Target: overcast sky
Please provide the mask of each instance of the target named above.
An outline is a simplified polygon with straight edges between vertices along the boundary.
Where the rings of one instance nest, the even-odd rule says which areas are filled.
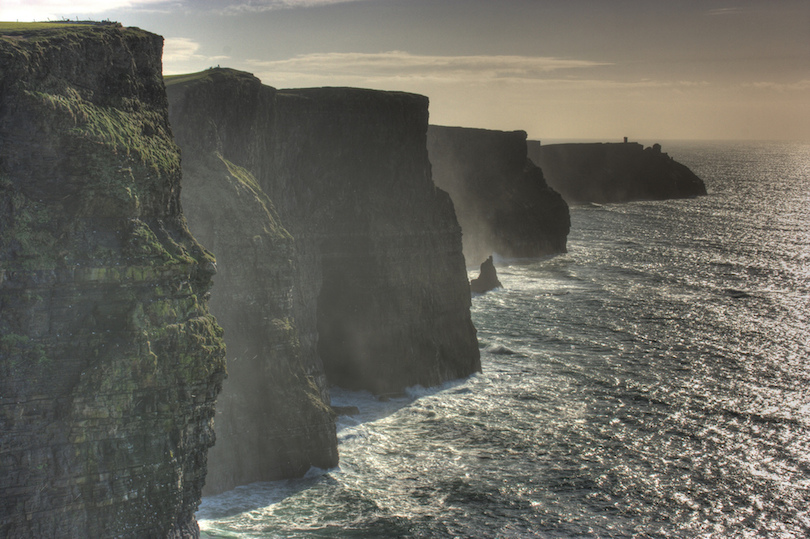
[[[624,136],[647,143],[670,139],[810,139],[810,0],[173,0],[0,0],[0,20],[111,19],[165,36],[164,73],[169,74],[197,71],[216,65],[249,71],[273,87],[352,86],[415,92],[430,96],[431,123],[509,130],[524,129],[535,139],[620,140]]]

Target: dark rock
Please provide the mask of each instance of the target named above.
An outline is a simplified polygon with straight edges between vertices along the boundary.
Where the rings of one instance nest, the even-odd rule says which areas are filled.
[[[639,143],[580,143],[543,145],[537,141],[529,141],[529,157],[543,169],[547,182],[571,204],[623,202],[637,200],[657,200],[694,197],[707,194],[703,181],[684,165],[677,162],[661,151],[660,144],[645,149]]]
[[[213,258],[190,236],[180,209],[180,154],[172,140],[161,70],[162,37],[114,25],[60,25],[41,30],[42,25],[18,25],[0,36],[0,434],[0,537],[197,537],[200,531],[194,518],[205,476],[206,451],[214,442],[212,427],[215,400],[225,373],[222,334],[205,305],[214,266]]]
[[[218,255],[218,269],[210,308],[225,331],[229,374],[218,402],[215,424],[217,443],[209,452],[206,496],[252,482],[302,476],[311,467],[332,468],[338,461],[334,415],[318,385],[323,374],[304,361],[293,311],[293,290],[296,267],[293,238],[281,223],[273,205],[251,172],[225,159],[220,137],[226,137],[242,151],[257,143],[250,138],[249,123],[243,133],[240,122],[245,120],[238,111],[272,110],[275,92],[247,74],[222,69],[205,72],[204,78],[169,80],[166,88],[172,102],[171,118],[183,155],[184,186],[181,199],[190,227],[196,236]],[[204,106],[222,101],[222,106],[201,110],[182,107],[186,103]],[[192,123],[202,119],[202,127]],[[239,96],[239,101],[233,101],[230,96]],[[212,122],[205,121],[210,111]]]
[[[565,252],[570,223],[568,207],[558,193],[548,187],[542,171],[527,158],[526,133],[522,131],[509,132],[455,127],[432,126],[428,129],[428,147],[435,185],[450,193],[463,234],[464,254],[468,266],[477,266],[493,251],[505,257],[536,257]]]
[[[493,257],[489,256],[487,260],[482,263],[480,267],[480,272],[478,277],[470,282],[470,288],[472,292],[479,293],[484,293],[486,292],[502,286],[498,279],[496,270],[493,261]]]
[[[354,406],[332,406],[332,409],[337,416],[351,416],[358,415],[360,412],[358,407]]]
[[[746,292],[747,291],[732,288],[728,288],[723,291],[730,297],[736,299],[742,299],[751,297],[750,293]]]
[[[480,370],[479,353],[469,311],[470,301],[459,230],[448,195],[432,185],[426,148],[427,98],[410,94],[341,88],[275,91],[250,74],[218,69],[167,80],[174,131],[189,163],[223,162],[255,181],[253,187],[268,208],[272,206],[293,240],[254,247],[262,252],[249,259],[224,244],[236,236],[254,237],[262,220],[229,223],[228,212],[216,213],[189,201],[189,220],[202,236],[220,235],[219,259],[224,280],[227,265],[250,267],[239,271],[251,277],[222,287],[222,299],[212,298],[213,309],[221,305],[237,314],[255,288],[285,290],[268,303],[279,305],[286,296],[298,342],[298,357],[262,352],[256,362],[293,365],[315,384],[322,403],[329,403],[328,384],[385,394],[396,393],[411,385],[433,385]],[[300,398],[285,397],[286,405],[275,405],[273,394],[285,378],[256,382],[256,391],[266,395],[245,400],[245,405],[268,410],[266,427],[282,432],[289,425],[301,428],[302,436],[281,436],[302,468],[319,451],[323,462],[333,455],[323,443],[334,431],[312,416],[304,417],[298,409],[305,404]],[[204,174],[205,165],[190,171],[184,198],[216,203],[216,195],[193,177]],[[229,360],[230,376],[255,376],[258,364]],[[229,350],[245,348],[246,335],[229,334],[227,319],[223,318]],[[224,421],[215,428],[232,430],[235,445],[257,443],[238,428],[226,427]],[[288,476],[293,467],[243,480],[248,482]],[[275,462],[278,457],[256,450],[254,458]],[[264,266],[278,283],[261,283]],[[248,471],[259,469],[249,460],[237,465]],[[285,391],[292,395],[298,385],[291,381]],[[214,470],[216,449],[211,454],[211,466]],[[283,265],[291,272],[285,281]],[[310,435],[319,441],[304,441]]]

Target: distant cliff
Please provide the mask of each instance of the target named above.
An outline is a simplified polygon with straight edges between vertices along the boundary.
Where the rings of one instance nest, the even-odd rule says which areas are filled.
[[[464,252],[467,266],[479,266],[492,252],[508,257],[534,257],[565,252],[570,223],[568,206],[558,194],[546,184],[543,172],[527,158],[526,133],[522,131],[508,132],[469,128],[436,126],[430,125],[427,141],[435,184],[450,194],[463,232]]]
[[[220,330],[205,305],[215,261],[188,233],[180,207],[180,158],[171,136],[161,71],[162,37],[117,25],[11,24],[0,24],[0,437],[0,535],[7,537],[197,537],[199,532],[194,516],[205,476],[206,451],[213,442],[212,423],[215,399],[224,376],[224,350]]]
[[[384,394],[397,393],[414,384],[433,385],[480,370],[479,352],[469,312],[470,296],[461,249],[461,233],[448,195],[432,184],[426,146],[427,98],[410,94],[341,88],[276,91],[249,74],[217,69],[168,80],[174,131],[188,161],[184,161],[184,200],[216,200],[195,163],[223,163],[232,170],[219,177],[242,175],[268,207],[274,206],[280,222],[294,239],[255,242],[250,249],[267,251],[253,258],[240,255],[240,248],[214,250],[222,265],[247,265],[252,279],[228,284],[225,269],[216,279],[225,296],[211,301],[225,328],[229,350],[244,349],[245,335],[231,337],[229,323],[217,306],[230,302],[235,313],[254,287],[265,273],[279,272],[280,290],[292,291],[290,323],[298,338],[298,356],[263,352],[257,361],[269,365],[296,365],[314,383],[327,402],[329,383]],[[219,235],[219,246],[236,236],[255,238],[260,221],[229,221],[228,212],[195,212],[195,203],[188,202],[189,222],[202,236]],[[331,454],[323,444],[327,437],[317,416],[297,422],[302,429],[318,424],[289,447],[300,444],[303,455],[310,445],[322,448],[322,462]],[[307,403],[288,397],[286,407],[271,410],[278,382],[266,385],[266,398],[252,400],[249,405],[272,414],[302,414],[293,410]],[[250,378],[258,365],[238,362],[232,354],[229,360],[230,376]],[[278,469],[251,480],[289,475],[297,467],[274,464]],[[281,266],[288,262],[294,270],[291,283],[283,280]],[[258,443],[257,436],[241,433],[234,444]],[[302,388],[290,382],[289,392]],[[306,436],[315,436],[317,442],[305,442]],[[228,428],[224,419],[215,429]],[[280,297],[269,302],[282,305]],[[249,461],[239,464],[250,470]]]
[[[183,186],[182,203],[192,231],[218,258],[218,270],[210,308],[224,329],[228,348],[228,378],[219,399],[215,424],[217,442],[210,452],[205,494],[212,494],[251,482],[303,475],[312,466],[327,468],[337,465],[337,444],[334,419],[327,396],[318,385],[324,386],[322,367],[315,361],[304,362],[293,307],[293,289],[297,268],[293,239],[281,224],[273,204],[250,171],[224,158],[223,153],[244,163],[256,160],[267,144],[262,135],[273,132],[267,116],[253,116],[275,110],[275,89],[260,85],[253,76],[227,70],[213,70],[200,77],[167,79],[167,92],[175,104],[170,111],[178,142],[183,148]]]
[[[703,181],[684,165],[677,162],[661,151],[660,144],[646,149],[639,143],[579,143],[542,145],[537,141],[529,141],[529,157],[543,169],[548,183],[570,203],[582,203],[591,202],[600,203],[694,197],[707,194]]]

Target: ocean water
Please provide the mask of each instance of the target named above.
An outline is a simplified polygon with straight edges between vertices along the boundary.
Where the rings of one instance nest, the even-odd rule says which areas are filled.
[[[669,143],[663,148],[706,180],[709,195],[700,199],[573,207],[569,254],[541,260],[498,261],[502,289],[473,298],[473,315],[482,349],[483,373],[435,389],[413,388],[405,397],[380,403],[368,394],[334,390],[334,404],[359,406],[360,415],[339,418],[340,467],[332,470],[312,470],[304,479],[251,485],[204,500],[197,515],[205,537],[804,537],[810,534],[810,145],[779,143]]]

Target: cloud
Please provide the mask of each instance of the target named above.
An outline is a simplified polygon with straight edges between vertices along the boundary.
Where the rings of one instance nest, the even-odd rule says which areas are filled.
[[[89,16],[110,11],[116,9],[145,7],[160,4],[168,4],[167,0],[3,0],[0,9],[0,20],[43,21],[50,19],[55,20],[76,15]]]
[[[193,60],[204,60],[205,57],[196,53],[200,48],[200,44],[188,38],[178,37],[169,37],[164,40],[163,60],[164,64],[169,63],[178,63]]]
[[[231,59],[226,55],[208,56],[199,53],[201,46],[199,43],[191,39],[182,37],[169,37],[164,40],[163,62],[165,75],[182,73],[188,71],[188,63],[191,62],[195,65],[192,69],[200,69],[222,63],[221,61]]]
[[[737,7],[718,8],[710,9],[707,12],[708,15],[713,16],[724,16],[740,14],[749,10],[744,7],[735,6]]]
[[[326,53],[302,55],[288,59],[271,61],[248,60],[240,67],[254,73],[267,84],[278,87],[335,86],[350,86],[395,89],[400,88],[418,91],[427,85],[458,85],[468,89],[478,86],[523,86],[537,89],[553,89],[570,92],[591,91],[608,91],[626,94],[630,92],[660,89],[683,93],[711,86],[707,81],[669,81],[646,79],[620,80],[595,76],[594,69],[609,67],[614,64],[584,60],[543,57],[492,55],[464,56],[444,56],[416,55],[398,50],[375,54],[363,53]]]
[[[799,91],[805,91],[810,90],[810,79],[805,79],[792,83],[760,82],[749,83],[743,84],[744,87],[775,91],[781,93]]]
[[[279,9],[302,8],[344,3],[364,1],[366,0],[231,0],[220,12],[226,14],[235,14],[264,12]]]
[[[285,78],[293,76],[311,77],[358,78],[422,78],[472,82],[499,79],[540,79],[555,71],[591,68],[611,64],[581,60],[571,60],[548,57],[502,56],[444,56],[416,55],[399,51],[380,53],[326,53],[297,56],[291,59],[272,61],[248,60],[250,67]]]

